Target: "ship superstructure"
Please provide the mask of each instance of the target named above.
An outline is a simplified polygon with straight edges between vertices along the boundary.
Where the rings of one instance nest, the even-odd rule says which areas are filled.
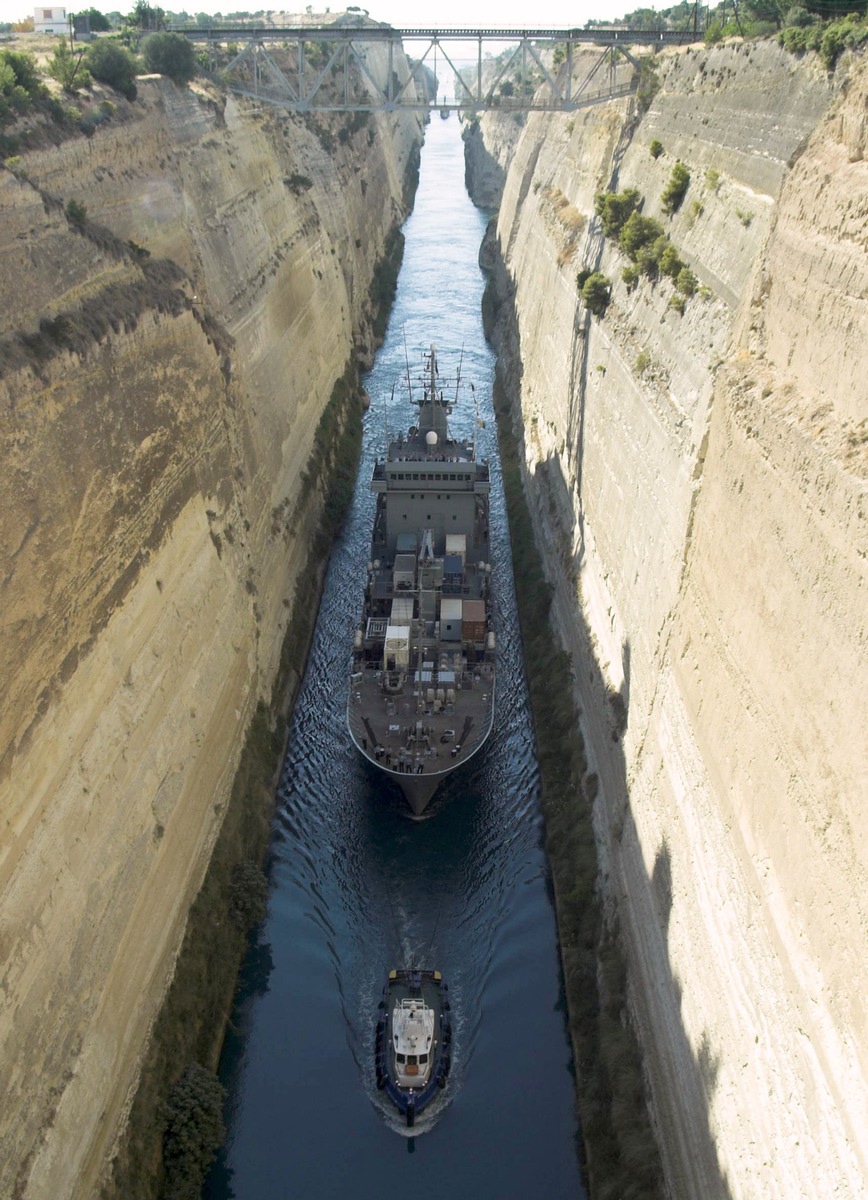
[[[492,728],[495,687],[495,641],[492,606],[489,525],[490,467],[476,458],[474,437],[458,441],[450,435],[447,418],[460,393],[461,379],[442,380],[434,347],[426,354],[423,375],[414,387],[408,368],[406,386],[419,411],[417,424],[389,443],[386,457],[374,465],[371,487],[376,494],[376,508],[362,619],[354,637],[348,705],[348,725],[354,744],[366,758],[400,785],[413,811],[420,815],[442,780],[479,750]]]

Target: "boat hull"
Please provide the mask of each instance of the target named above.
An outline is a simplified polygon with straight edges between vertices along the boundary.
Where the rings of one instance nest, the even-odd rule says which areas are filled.
[[[414,816],[421,816],[443,782],[462,767],[482,749],[491,733],[493,713],[493,703],[487,715],[487,723],[482,734],[473,745],[456,756],[456,760],[440,770],[417,773],[396,770],[386,765],[382,757],[378,760],[369,750],[368,738],[358,738],[353,725],[359,725],[359,720],[354,721],[351,702],[348,721],[351,737],[356,749],[372,768],[386,776],[400,788]]]
[[[493,724],[496,659],[489,511],[491,479],[489,461],[477,459],[475,436],[454,438],[447,422],[459,395],[460,367],[453,384],[438,369],[432,346],[421,381],[414,384],[407,369],[408,396],[418,411],[417,423],[389,443],[385,457],[374,462],[370,487],[377,497],[362,612],[354,637],[350,662],[347,723],[353,743],[365,759],[399,785],[414,815],[422,814],[442,781],[476,754],[488,738]]]
[[[408,1127],[413,1127],[416,1118],[432,1101],[446,1085],[451,1065],[451,1044],[452,1034],[448,987],[438,971],[430,970],[401,969],[391,971],[383,991],[375,1033],[375,1067],[377,1087],[386,1094],[404,1118]],[[397,1080],[394,1061],[390,1051],[392,1035],[392,1014],[394,1005],[405,997],[419,997],[434,1013],[435,1038],[431,1051],[432,1066],[428,1079],[418,1088],[402,1087]]]

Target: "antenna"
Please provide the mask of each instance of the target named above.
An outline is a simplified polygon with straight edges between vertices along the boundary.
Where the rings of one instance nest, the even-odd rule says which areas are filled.
[[[405,357],[405,365],[407,381],[408,394],[411,404],[413,401],[411,374],[409,362],[409,358],[406,339],[406,326],[402,326],[402,330],[404,343]]]
[[[387,415],[388,417],[388,406],[385,401],[385,396],[384,399],[384,456],[388,458],[389,449]],[[391,392],[390,403],[392,403],[394,399],[394,385],[393,383]]]

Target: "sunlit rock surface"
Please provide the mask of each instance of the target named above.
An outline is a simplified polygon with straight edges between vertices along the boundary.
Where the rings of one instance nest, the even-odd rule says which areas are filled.
[[[658,58],[659,89],[644,117],[626,102],[565,115],[530,115],[516,144],[514,118],[489,114],[468,144],[468,172],[479,166],[486,206],[495,164],[505,172],[497,225],[499,321],[496,338],[523,431],[528,493],[556,592],[555,620],[573,662],[592,771],[599,779],[596,815],[607,893],[629,947],[634,1011],[641,1031],[670,1188],[682,1200],[817,1195],[851,1198],[868,1192],[868,1018],[868,874],[865,512],[868,434],[865,377],[868,319],[866,62],[847,59],[830,79],[813,56],[798,60],[771,43],[681,50]],[[670,280],[623,282],[626,259],[593,221],[595,193],[636,187],[701,285],[678,313]],[[601,270],[613,283],[603,319],[591,318],[577,296],[579,270]],[[678,158],[690,172],[689,186],[678,213],[666,216],[660,198]]]
[[[319,417],[348,361],[372,351],[370,286],[388,237],[406,215],[421,136],[417,117],[376,115],[341,138],[343,119],[305,121],[194,85],[185,89],[153,77],[92,133],[26,152],[0,174],[0,408],[3,436],[0,482],[0,672],[0,912],[0,1195],[41,1198],[96,1195],[135,1084],[143,1047],[172,971],[187,915],[218,832],[251,712],[270,689],[316,507],[294,509]],[[85,220],[67,220],[69,200],[86,208]]]

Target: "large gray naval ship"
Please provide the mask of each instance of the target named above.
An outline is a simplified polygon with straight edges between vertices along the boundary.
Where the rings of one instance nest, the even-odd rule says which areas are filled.
[[[370,487],[376,494],[376,509],[363,612],[354,637],[348,701],[348,727],[355,746],[368,761],[399,784],[413,812],[420,816],[443,779],[479,751],[492,729],[495,688],[495,636],[493,626],[489,529],[490,467],[476,458],[476,416],[472,441],[457,441],[450,435],[446,417],[460,397],[460,370],[451,382],[441,377],[433,345],[415,382],[407,369],[406,384],[411,402],[419,408],[417,424],[389,444],[386,459],[375,463]]]

